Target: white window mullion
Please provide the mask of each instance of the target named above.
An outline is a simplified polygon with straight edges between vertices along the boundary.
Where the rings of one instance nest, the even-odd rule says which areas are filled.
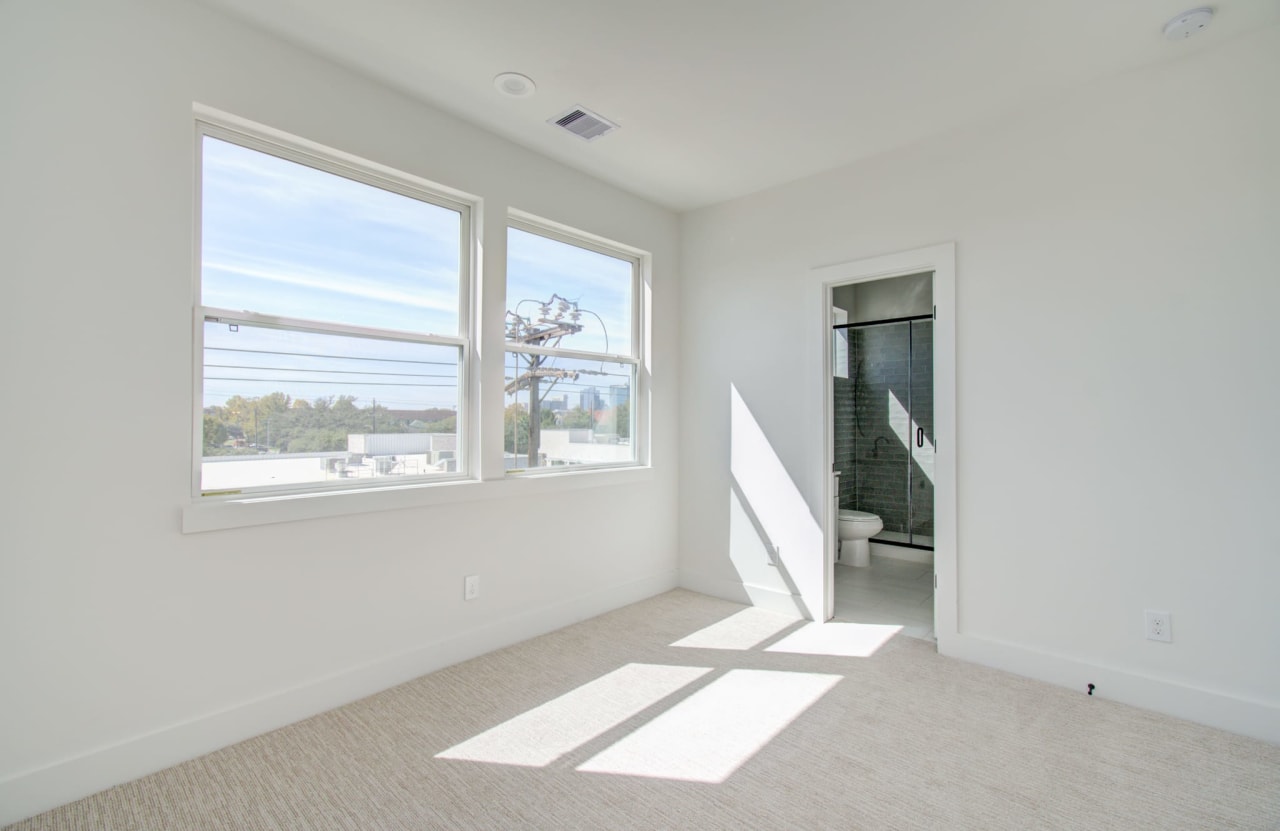
[[[465,347],[468,341],[462,337],[418,333],[393,330],[384,330],[324,322],[256,314],[251,312],[202,307],[204,321],[234,325],[243,324],[266,328],[275,328],[303,332],[327,333],[374,339],[424,343]]]
[[[630,355],[620,355],[576,350],[562,348],[542,347],[520,344],[515,344],[508,342],[506,346],[506,351],[537,355],[556,356],[586,361],[602,361],[612,363],[639,364],[639,359]]]

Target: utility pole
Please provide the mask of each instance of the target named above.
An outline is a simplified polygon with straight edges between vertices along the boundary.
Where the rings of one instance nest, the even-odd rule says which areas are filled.
[[[539,377],[536,373],[530,372],[528,379],[528,385],[530,405],[529,410],[529,442],[528,467],[534,467],[538,464],[537,454],[540,447],[540,438],[541,418],[540,414]],[[539,356],[538,360],[540,365],[543,358]]]
[[[507,341],[536,347],[556,347],[564,336],[582,332],[581,313],[577,303],[553,294],[547,301],[539,304],[539,314],[536,320],[524,317],[512,311],[506,312],[507,328]],[[541,417],[541,378],[552,379],[548,391],[560,379],[576,380],[580,374],[608,374],[600,371],[586,370],[568,370],[545,366],[553,357],[530,353],[517,353],[526,363],[526,370],[505,386],[506,394],[529,390],[529,443],[527,461],[528,467],[537,467],[539,460]],[[518,428],[515,432],[518,449]]]

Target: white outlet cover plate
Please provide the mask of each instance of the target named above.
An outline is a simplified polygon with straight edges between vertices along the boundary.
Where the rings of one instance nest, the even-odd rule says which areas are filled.
[[[1171,616],[1168,612],[1155,610],[1146,610],[1145,614],[1147,639],[1162,642],[1172,642],[1171,623]]]

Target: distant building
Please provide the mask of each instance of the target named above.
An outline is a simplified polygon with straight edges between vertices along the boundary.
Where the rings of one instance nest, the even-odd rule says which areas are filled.
[[[620,441],[616,435],[602,433],[588,428],[576,429],[545,429],[541,431],[540,455],[542,465],[554,466],[629,462],[633,459],[633,451],[628,442]],[[524,467],[518,458],[515,466]]]
[[[418,455],[425,454],[431,457],[432,463],[442,458],[451,458],[456,451],[457,445],[457,433],[381,433],[379,434],[351,434],[347,436],[348,452],[372,456],[393,455]]]

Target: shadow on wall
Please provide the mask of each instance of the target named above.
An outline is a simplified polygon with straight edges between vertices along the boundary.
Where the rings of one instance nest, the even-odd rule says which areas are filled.
[[[824,540],[820,524],[814,515],[735,385],[730,384],[731,466],[729,556],[753,605],[785,611],[789,603],[796,613],[817,621],[822,619]]]

